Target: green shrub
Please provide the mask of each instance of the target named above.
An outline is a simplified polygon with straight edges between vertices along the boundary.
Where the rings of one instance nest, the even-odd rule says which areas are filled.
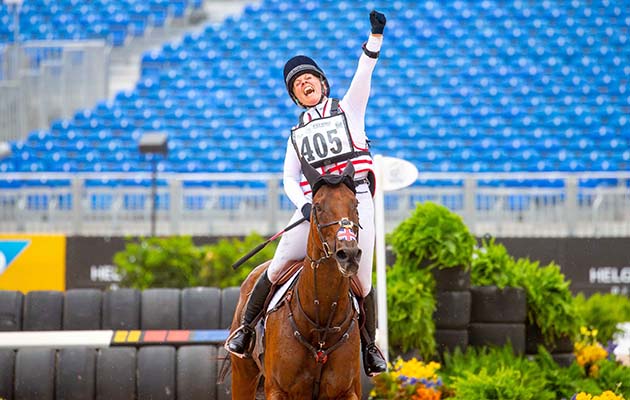
[[[126,242],[125,250],[115,253],[113,260],[122,278],[121,285],[141,289],[160,287],[169,287],[180,288],[190,286],[196,286],[198,275],[204,261],[204,254],[203,250],[195,246],[190,237],[186,236],[162,238],[156,237],[134,239],[129,237]]]
[[[496,286],[502,289],[506,287],[522,287],[515,270],[515,260],[507,251],[504,245],[495,242],[494,238],[489,239],[483,239],[480,247],[474,249],[472,258],[471,269],[471,284],[477,286]]]
[[[272,242],[240,266],[236,271],[231,267],[235,262],[252,249],[266,239],[253,232],[242,240],[234,238],[230,239],[221,239],[217,243],[204,247],[205,253],[205,262],[204,266],[200,272],[200,282],[201,286],[210,286],[221,287],[240,286],[252,269],[268,260],[272,259],[278,242]]]
[[[399,349],[404,352],[410,349],[417,349],[423,357],[429,357],[435,353],[435,341],[434,337],[435,327],[432,316],[436,306],[436,301],[434,295],[434,288],[435,284],[432,276],[428,270],[410,270],[397,262],[393,267],[388,269],[387,274],[388,335],[390,347]]]
[[[506,399],[571,399],[577,392],[598,393],[608,390],[621,394],[626,398],[630,398],[630,368],[610,359],[601,361],[598,377],[586,376],[584,369],[574,361],[569,367],[561,367],[553,359],[550,353],[541,347],[539,352],[533,359],[514,355],[510,345],[499,348],[469,348],[463,353],[458,349],[452,353],[444,355],[444,361],[439,373],[447,393],[451,393],[453,399]]]
[[[617,326],[618,323],[630,321],[630,298],[622,295],[596,293],[586,299],[583,294],[576,295],[576,301],[578,312],[584,320],[585,325],[598,330],[597,337],[603,344],[613,339],[615,333],[621,331]]]
[[[556,399],[568,399],[572,398],[573,394],[583,391],[590,392],[597,392],[600,388],[595,382],[584,375],[584,369],[575,362],[567,367],[561,367],[553,360],[552,356],[545,348],[541,346],[538,353],[533,360],[540,369],[544,375],[545,385],[545,389],[553,393]]]
[[[599,367],[600,367],[598,376],[594,378],[600,389],[600,391],[611,390],[618,394],[622,394],[626,399],[630,399],[630,367],[624,366],[617,362],[610,359],[603,360],[599,362]]]
[[[264,240],[260,235],[254,233],[247,236],[244,240],[234,239],[223,239],[215,244],[196,246],[190,236],[135,238],[127,238],[125,249],[115,254],[113,260],[122,279],[121,286],[140,289],[165,287],[180,288],[200,286],[219,287],[239,286],[251,270],[260,263],[272,258],[276,245],[270,244],[234,271],[231,266],[239,258]]]
[[[419,268],[427,262],[429,267],[436,267],[441,268],[461,266],[469,269],[475,240],[460,217],[445,207],[431,202],[417,203],[416,208],[411,216],[398,225],[388,238],[392,245],[397,258],[402,264]]]
[[[547,400],[556,400],[555,394],[546,389],[545,375],[535,363],[514,354],[510,345],[499,348],[468,348],[464,354],[458,350],[444,356],[444,365],[440,374],[443,378],[445,386],[455,394],[454,399],[519,400],[526,399]]]
[[[533,262],[525,258],[521,258],[516,261],[514,270],[518,273],[517,279],[525,290],[527,296],[528,322],[539,327],[543,336],[548,343],[552,343],[556,338],[567,337],[573,339],[579,333],[579,329],[582,325],[582,321],[578,312],[574,298],[569,288],[570,283],[561,272],[559,266],[553,262],[541,268],[538,262]]]

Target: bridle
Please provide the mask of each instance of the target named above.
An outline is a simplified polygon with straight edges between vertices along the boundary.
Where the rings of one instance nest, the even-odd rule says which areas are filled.
[[[320,224],[317,212],[317,208],[313,208],[312,217],[316,225],[318,237],[321,244],[321,251],[323,252],[323,256],[315,260],[313,259],[307,254],[306,258],[308,258],[311,264],[311,268],[316,269],[322,261],[329,259],[336,251],[337,241],[335,241],[333,252],[330,247],[322,232],[322,229],[332,226],[337,225],[341,228],[346,228],[354,231],[354,228],[362,229],[361,225],[352,221],[347,217],[344,217],[339,220],[330,222],[324,224]]]
[[[347,278],[343,276],[336,291],[336,298],[331,304],[329,316],[324,327],[320,321],[320,303],[318,295],[317,273],[321,263],[332,258],[338,248],[336,239],[333,250],[324,236],[322,229],[337,225],[341,228],[353,229],[361,228],[360,224],[351,221],[347,216],[336,221],[320,224],[316,208],[314,207],[312,213],[312,217],[317,229],[318,238],[321,244],[320,250],[323,254],[320,258],[314,259],[307,255],[308,259],[313,270],[314,292],[315,322],[308,316],[301,305],[298,288],[291,288],[287,297],[289,305],[289,317],[294,337],[313,354],[316,362],[317,370],[315,376],[313,392],[313,399],[318,398],[323,367],[328,359],[328,355],[341,346],[349,339],[352,331],[357,323],[358,317],[357,311],[352,304],[352,295],[348,292],[347,294],[350,298],[344,320],[337,326],[332,326],[332,320],[335,314],[341,294],[341,288]],[[312,345],[299,330],[294,318],[291,302],[294,293],[298,311],[312,327],[310,333],[317,332],[317,347]],[[330,333],[339,333],[346,324],[348,325],[341,337],[329,347],[325,347]]]

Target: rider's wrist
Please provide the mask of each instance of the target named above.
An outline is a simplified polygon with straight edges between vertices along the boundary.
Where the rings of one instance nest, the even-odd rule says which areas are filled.
[[[375,52],[379,52],[381,48],[383,40],[383,36],[381,35],[370,34],[370,35],[366,43],[366,47],[368,51]]]
[[[373,52],[375,51],[370,51],[367,47],[367,43],[364,43],[362,47],[362,49],[365,55],[370,58],[375,59],[377,59],[379,56],[380,51]]]

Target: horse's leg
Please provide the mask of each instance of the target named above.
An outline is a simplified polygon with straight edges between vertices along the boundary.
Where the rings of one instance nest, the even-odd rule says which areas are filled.
[[[260,372],[256,363],[251,359],[242,359],[231,354],[232,368],[232,399],[239,400],[255,400],[259,379]]]

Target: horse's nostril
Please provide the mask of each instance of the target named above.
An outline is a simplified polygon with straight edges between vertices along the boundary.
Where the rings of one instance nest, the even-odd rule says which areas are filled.
[[[361,256],[362,251],[358,248],[348,248],[346,249],[342,249],[338,250],[335,254],[337,260],[342,261],[355,260],[359,260]]]
[[[336,253],[336,258],[341,261],[344,261],[348,259],[349,257],[345,250],[338,250]]]

